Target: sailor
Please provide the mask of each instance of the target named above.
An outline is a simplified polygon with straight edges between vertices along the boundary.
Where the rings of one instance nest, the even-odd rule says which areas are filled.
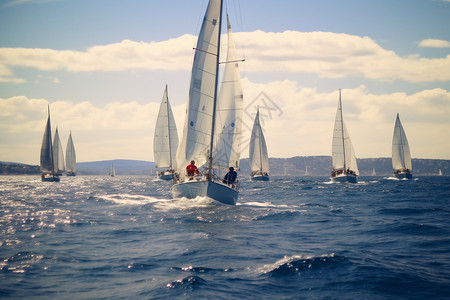
[[[186,167],[186,171],[188,176],[193,176],[199,174],[198,168],[195,166],[195,162],[193,159],[190,164]]]
[[[223,182],[223,183],[230,184],[234,184],[236,180],[237,176],[237,172],[236,171],[235,172],[233,167],[231,167],[230,166],[229,171],[225,176]]]

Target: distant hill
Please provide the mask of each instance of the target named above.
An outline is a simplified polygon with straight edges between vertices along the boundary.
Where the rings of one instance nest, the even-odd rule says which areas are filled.
[[[40,174],[40,168],[39,166],[23,164],[19,163],[7,162],[0,162],[0,175],[5,175],[36,174]]]
[[[317,176],[326,176],[330,174],[331,168],[331,156],[298,156],[289,158],[269,158],[270,175],[282,175],[301,176],[305,175],[306,166],[308,169],[308,175]],[[109,174],[112,164],[114,164],[116,175],[146,175],[155,173],[154,163],[149,161],[133,160],[119,160],[112,160],[88,162],[77,163],[77,173],[81,175],[105,175]],[[444,175],[450,175],[450,160],[434,159],[413,159],[412,162],[414,175],[437,175],[440,168]],[[359,171],[362,176],[371,175],[374,168],[377,175],[384,176],[392,174],[392,165],[391,158],[367,158],[358,160]],[[40,174],[39,166],[35,166],[16,163],[0,162],[0,175],[17,174]],[[249,159],[242,159],[240,166],[240,174],[244,175],[250,173],[249,166]]]

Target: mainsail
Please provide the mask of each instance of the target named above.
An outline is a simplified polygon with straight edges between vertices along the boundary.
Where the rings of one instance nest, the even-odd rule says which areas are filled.
[[[338,106],[336,114],[333,137],[332,144],[332,158],[333,170],[345,170],[349,169],[353,171],[356,175],[359,175],[359,172],[357,164],[356,157],[351,141],[351,140],[345,125],[342,114],[341,92],[339,89],[339,99]]]
[[[258,109],[254,122],[251,135],[249,151],[250,165],[251,174],[254,174],[258,172],[265,173],[269,173],[269,164],[267,148],[263,132],[261,126],[259,116],[259,109]]]
[[[168,98],[168,94],[167,85],[166,85],[159,111],[155,128],[153,150],[154,148],[154,153],[155,167],[157,168],[176,169],[176,153],[178,146],[178,137],[176,125],[172,110]]]
[[[218,55],[220,47],[220,25],[222,5],[221,0],[211,0],[208,5],[199,35],[195,53],[191,77],[190,88],[182,139],[177,151],[177,164],[181,175],[185,173],[183,169],[192,159],[196,161],[197,166],[204,165],[208,160],[210,155],[212,127],[213,125],[213,117],[216,93],[218,65]]]
[[[227,26],[228,44],[226,64],[216,107],[216,113],[215,138],[213,156],[213,166],[219,170],[226,171],[232,166],[237,170],[239,169],[241,134],[241,125],[243,114],[243,92],[238,63],[235,52],[235,44],[232,35],[231,26],[227,15]]]
[[[48,107],[48,117],[45,129],[42,143],[41,147],[40,160],[40,169],[42,174],[52,174],[56,173],[55,171],[53,159],[54,159],[53,154],[52,140],[51,133],[50,111]]]
[[[65,171],[65,167],[63,150],[61,142],[59,137],[58,128],[56,128],[56,130],[53,142],[53,154],[54,158],[53,159],[55,167],[55,170],[56,174],[61,175]]]
[[[398,112],[397,114],[392,144],[392,163],[394,171],[399,171],[412,170],[411,157],[409,146],[406,136],[405,132],[401,123]]]
[[[76,155],[74,146],[71,133],[70,133],[66,148],[66,170],[67,174],[74,175],[76,174]]]

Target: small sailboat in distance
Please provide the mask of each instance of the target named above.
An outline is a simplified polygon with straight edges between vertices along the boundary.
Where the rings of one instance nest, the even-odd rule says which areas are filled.
[[[269,181],[269,163],[267,147],[264,136],[261,126],[259,116],[259,109],[258,107],[252,130],[249,149],[250,167],[251,172],[250,177],[252,181]]]
[[[74,146],[72,138],[71,131],[70,133],[66,148],[66,175],[69,176],[76,176],[76,155]]]
[[[331,180],[334,182],[342,182],[357,183],[359,172],[357,164],[356,157],[348,132],[343,119],[341,99],[341,91],[339,88],[339,100],[336,114],[332,145],[332,160],[333,168],[331,174]]]
[[[442,171],[443,170],[439,169],[438,175],[440,176],[444,175],[442,173]]]
[[[174,171],[176,168],[176,153],[178,146],[178,137],[176,125],[172,110],[169,102],[167,85],[166,85],[159,111],[155,128],[153,145],[155,165],[155,168],[160,169],[158,173],[160,179],[167,180],[172,180]]]
[[[114,164],[111,164],[110,174],[108,174],[112,177],[115,177],[115,173],[116,175],[115,170]]]
[[[409,146],[406,135],[399,117],[398,112],[397,115],[394,130],[392,145],[392,162],[394,173],[393,177],[400,179],[412,179],[412,171],[411,156]]]
[[[49,105],[48,107],[48,117],[43,137],[42,146],[41,144],[40,162],[41,180],[48,182],[59,182],[60,180],[59,176],[57,175],[53,152],[51,131],[50,112]]]

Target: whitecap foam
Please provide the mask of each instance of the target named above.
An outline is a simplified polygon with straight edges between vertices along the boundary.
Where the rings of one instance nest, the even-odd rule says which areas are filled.
[[[310,260],[316,258],[315,256],[301,255],[294,255],[290,256],[285,256],[281,259],[272,264],[268,264],[261,267],[257,269],[257,272],[266,274],[275,270],[281,266],[290,264],[293,262],[301,260]],[[330,258],[336,256],[334,255],[336,254],[333,253],[329,254],[321,255],[320,258]]]
[[[112,195],[104,195],[96,196],[100,199],[111,202],[121,205],[143,205],[151,203],[163,202],[168,200],[169,199],[164,199],[158,198],[142,195],[118,194],[114,194]]]

